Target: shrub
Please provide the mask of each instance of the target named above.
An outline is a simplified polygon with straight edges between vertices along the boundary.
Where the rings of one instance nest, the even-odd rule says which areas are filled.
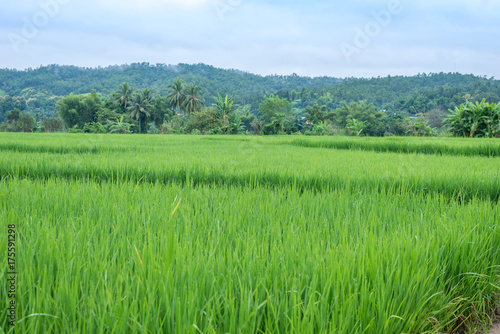
[[[277,134],[276,124],[274,123],[268,123],[270,124],[265,124],[262,128],[262,134],[265,135],[273,135]]]
[[[452,135],[462,137],[485,137],[489,138],[496,137],[500,137],[500,103],[487,103],[484,98],[480,103],[476,102],[475,104],[469,101],[465,104],[461,105],[453,110],[449,110],[452,114],[445,120],[449,125],[449,130]]]
[[[405,129],[405,133],[408,135],[411,135],[419,137],[425,137],[434,136],[437,134],[437,130],[433,128],[429,125],[428,118],[426,114],[417,114],[417,118],[410,118],[406,119],[403,125]]]
[[[58,117],[56,118],[49,118],[42,121],[42,131],[45,132],[60,132],[64,130],[65,126],[64,122],[65,121]]]
[[[169,122],[165,123],[162,124],[161,131],[162,134],[184,134],[185,132],[185,123],[182,117],[177,115],[171,118]]]

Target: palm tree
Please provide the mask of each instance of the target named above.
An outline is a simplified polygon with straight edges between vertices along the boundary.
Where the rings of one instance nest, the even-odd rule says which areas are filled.
[[[118,87],[117,91],[113,94],[114,104],[115,104],[119,105],[122,109],[124,112],[128,105],[128,103],[132,97],[133,93],[133,88],[126,82],[124,83]]]
[[[187,114],[190,114],[201,110],[204,105],[204,100],[202,90],[202,88],[197,86],[193,83],[185,87],[184,92],[185,96],[185,100],[183,104],[183,108]]]
[[[140,93],[136,94],[133,98],[129,103],[127,109],[130,113],[130,117],[134,119],[135,118],[139,123],[139,132],[140,134],[142,129],[141,126],[141,119],[145,116],[146,118],[150,116],[150,112],[152,108],[152,98],[150,95],[150,90],[146,89]]]
[[[144,89],[142,92],[143,97],[151,103],[153,103],[154,98],[155,97],[151,96],[151,90],[149,89]]]
[[[177,108],[178,109],[182,112],[183,105],[186,98],[184,92],[185,85],[182,80],[178,77],[171,84],[167,86],[168,90],[167,100],[169,104],[169,106],[174,112]]]

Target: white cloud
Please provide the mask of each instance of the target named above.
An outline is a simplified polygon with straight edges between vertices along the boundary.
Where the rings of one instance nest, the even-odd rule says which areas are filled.
[[[10,32],[21,35],[25,19],[32,20],[34,14],[42,10],[37,0],[8,2],[0,16],[0,66],[22,68],[54,63],[71,64],[86,66],[108,65],[134,62],[191,63],[202,62],[225,68],[236,68],[261,74],[288,74],[346,76],[374,76],[392,74],[415,74],[420,72],[463,71],[500,77],[500,70],[496,64],[500,49],[495,42],[500,31],[500,24],[494,15],[500,11],[500,2],[489,0],[468,1],[464,0],[420,1],[400,0],[405,10],[399,15],[395,15],[388,26],[381,29],[349,64],[339,50],[342,43],[353,43],[356,27],[364,28],[366,24],[374,20],[371,12],[386,9],[391,0],[360,0],[351,2],[313,1],[307,2],[293,1],[209,0],[91,0],[84,2],[69,0],[60,9],[18,53],[14,53],[7,37]],[[216,1],[226,5],[223,15],[213,6]],[[62,0],[40,0],[44,2]]]

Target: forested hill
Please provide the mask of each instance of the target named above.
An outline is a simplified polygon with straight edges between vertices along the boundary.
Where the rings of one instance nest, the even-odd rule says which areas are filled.
[[[484,98],[489,102],[500,102],[500,81],[494,79],[456,73],[422,74],[414,76],[392,76],[381,78],[366,79],[322,77],[312,78],[299,76],[295,74],[284,76],[278,75],[262,76],[236,70],[226,70],[203,64],[188,65],[184,64],[172,65],[141,63],[94,68],[53,65],[24,70],[0,69],[0,122],[6,113],[15,107],[42,117],[56,113],[55,105],[64,95],[89,93],[94,89],[103,97],[107,97],[126,81],[136,89],[148,88],[165,96],[167,91],[167,87],[175,78],[180,77],[184,82],[193,83],[202,88],[206,106],[210,106],[215,100],[217,93],[233,95],[239,105],[250,105],[253,113],[257,112],[261,101],[272,94],[288,99],[299,111],[310,105],[325,105],[330,108],[338,108],[343,100],[348,103],[362,100],[374,104],[377,108],[411,113],[426,112],[434,108],[451,109],[467,100],[477,101]]]
[[[101,68],[84,68],[73,66],[66,66],[52,65],[23,71],[4,69],[0,69],[0,94],[14,96],[21,96],[27,93],[26,89],[32,88],[36,91],[48,93],[57,96],[65,96],[71,94],[85,94],[96,88],[98,93],[107,95],[115,90],[120,84],[127,82],[137,89],[149,88],[154,92],[166,93],[167,87],[175,78],[180,77],[186,82],[193,82],[203,88],[204,95],[208,102],[213,102],[218,93],[234,95],[241,99],[247,98],[255,95],[260,96],[272,94],[282,89],[291,90],[303,87],[307,88],[331,86],[340,83],[341,79],[326,77],[312,78],[295,75],[283,76],[262,76],[236,70],[226,70],[203,64],[190,65],[186,64],[172,65],[141,63],[126,65],[118,65]]]

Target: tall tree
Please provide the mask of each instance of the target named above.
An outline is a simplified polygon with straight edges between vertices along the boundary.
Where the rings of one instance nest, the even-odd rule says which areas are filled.
[[[305,110],[304,117],[305,115],[306,119],[314,124],[318,124],[324,121],[330,117],[327,107],[324,105],[320,107],[316,104],[313,106],[307,106]]]
[[[59,116],[63,119],[68,127],[71,128],[77,125],[80,129],[87,123],[97,122],[99,113],[102,111],[102,102],[94,89],[90,94],[80,95],[75,95],[71,94],[61,99],[56,105],[59,112]]]
[[[127,109],[130,113],[130,117],[137,120],[139,124],[139,133],[142,133],[142,125],[141,121],[144,117],[146,119],[151,115],[152,103],[152,99],[150,95],[150,90],[146,89],[140,93],[135,94],[133,98],[129,103]]]
[[[292,104],[288,100],[277,97],[270,97],[262,101],[259,110],[259,114],[264,121],[268,122],[272,122],[276,115],[280,113],[285,115],[285,116],[290,114],[292,109]]]
[[[27,113],[22,115],[19,119],[18,123],[19,131],[22,132],[32,132],[35,127],[36,123],[35,119],[31,114]]]
[[[185,85],[182,80],[178,76],[171,84],[167,86],[168,90],[167,100],[168,100],[169,106],[174,112],[177,108],[179,111],[183,111],[183,107],[186,97],[184,91]]]
[[[202,88],[198,86],[194,83],[185,86],[184,91],[185,99],[183,105],[184,111],[188,114],[201,111],[204,104],[204,100],[202,90]]]
[[[121,110],[125,112],[129,102],[133,96],[133,93],[134,89],[126,82],[119,86],[117,90],[113,95],[114,104],[118,105],[123,109]]]

